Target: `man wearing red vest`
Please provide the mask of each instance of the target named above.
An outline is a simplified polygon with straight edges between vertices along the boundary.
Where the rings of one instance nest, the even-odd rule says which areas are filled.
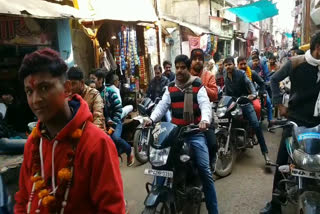
[[[153,122],[160,121],[170,107],[172,114],[172,123],[182,127],[190,124],[198,124],[201,131],[205,131],[211,122],[212,118],[212,111],[209,99],[205,87],[203,87],[201,80],[197,77],[191,76],[189,71],[191,62],[187,56],[183,55],[180,55],[175,58],[176,77],[175,81],[170,83],[161,100],[152,113],[151,118],[146,120],[146,125],[149,125]],[[202,133],[187,137],[186,140],[191,146],[194,152],[196,163],[203,186],[206,204],[209,214],[217,214],[218,212],[217,199],[213,180],[209,164],[209,155],[205,137],[206,136]]]

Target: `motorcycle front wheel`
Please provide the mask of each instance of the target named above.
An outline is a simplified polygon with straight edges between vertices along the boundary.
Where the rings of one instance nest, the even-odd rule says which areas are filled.
[[[168,204],[166,203],[160,203],[155,207],[145,207],[144,212],[143,210],[142,214],[171,214],[170,208]]]
[[[133,143],[134,149],[135,157],[141,164],[145,164],[148,160],[148,152],[147,154],[148,145],[146,141],[147,136],[147,132],[141,129],[138,129],[135,131]]]
[[[221,133],[220,135],[219,132],[216,136],[216,140],[218,148],[216,164],[215,170],[214,174],[220,177],[225,177],[232,173],[233,164],[235,159],[235,152],[234,147],[230,140],[229,144],[228,151],[224,152],[225,150],[225,145],[227,141],[227,136]]]

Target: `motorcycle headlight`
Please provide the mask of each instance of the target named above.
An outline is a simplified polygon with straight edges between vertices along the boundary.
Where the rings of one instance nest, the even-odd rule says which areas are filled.
[[[320,154],[310,155],[304,152],[300,149],[296,149],[295,151],[294,149],[292,156],[296,164],[300,167],[305,170],[314,172],[319,171],[320,171]]]
[[[218,117],[222,117],[226,114],[227,108],[228,107],[220,107],[222,108],[218,108],[217,111],[217,115]]]
[[[152,147],[150,147],[150,152],[149,156],[150,162],[152,166],[159,167],[164,165],[167,163],[168,155],[169,157],[170,147],[163,149],[156,149]]]

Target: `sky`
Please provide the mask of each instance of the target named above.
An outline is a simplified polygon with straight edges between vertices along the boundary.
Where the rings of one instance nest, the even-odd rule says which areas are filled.
[[[294,9],[295,5],[295,0],[274,0],[276,1],[273,1],[277,3],[277,7],[279,10],[278,21],[279,25],[284,31],[291,32],[294,25],[294,17],[291,16],[292,10]]]

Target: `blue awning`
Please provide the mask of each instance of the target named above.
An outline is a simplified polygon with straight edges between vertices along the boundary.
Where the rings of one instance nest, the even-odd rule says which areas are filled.
[[[236,15],[245,22],[252,23],[250,22],[255,22],[263,20],[267,18],[274,17],[272,16],[278,15],[279,12],[277,8],[276,9],[276,4],[271,1],[267,0],[263,0],[250,4],[238,7],[226,9],[228,10]]]
[[[285,33],[285,36],[289,38],[292,38],[292,33]]]

